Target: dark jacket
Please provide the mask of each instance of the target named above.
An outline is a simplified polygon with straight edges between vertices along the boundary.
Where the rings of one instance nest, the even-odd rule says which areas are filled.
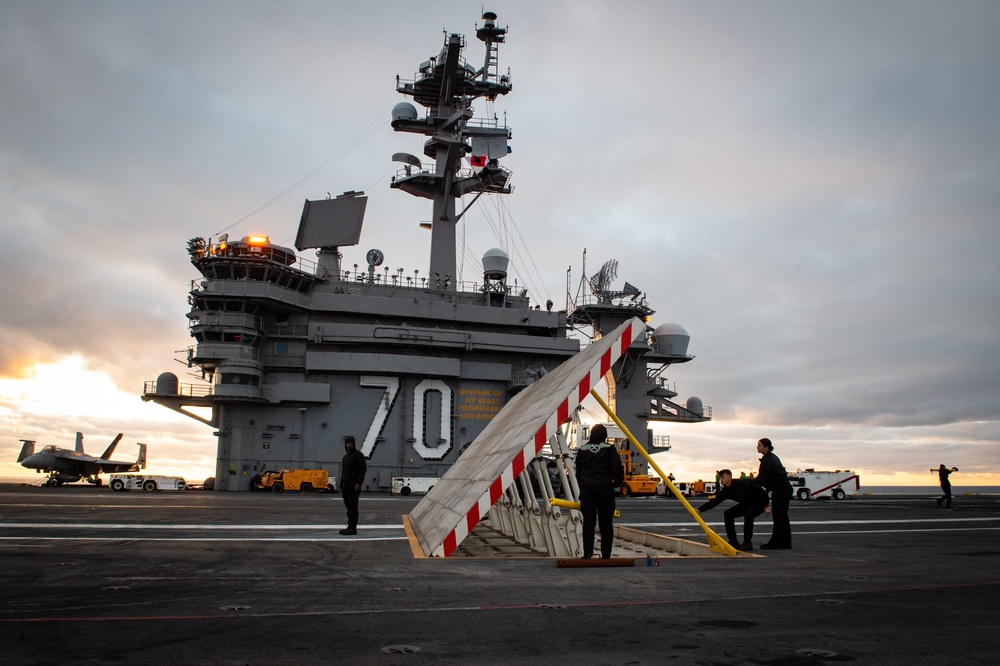
[[[726,487],[719,484],[717,493],[714,498],[697,508],[700,513],[711,509],[726,500],[756,504],[763,508],[768,504],[767,492],[760,486],[749,479],[732,479],[730,486]]]
[[[610,486],[619,487],[624,481],[624,470],[619,453],[615,447],[605,444],[595,453],[581,447],[578,451],[575,464],[577,481],[580,487],[589,486]]]
[[[353,451],[349,451],[344,455],[341,465],[341,476],[340,487],[353,489],[355,485],[363,485],[364,483],[367,467],[365,456],[358,450],[354,449]]]
[[[792,490],[791,485],[788,479],[787,473],[780,460],[772,451],[767,451],[760,460],[760,466],[755,481],[765,489],[771,492],[782,492],[786,494],[791,494]]]
[[[939,473],[939,479],[941,487],[950,486],[950,474],[955,470],[941,467],[938,471]]]

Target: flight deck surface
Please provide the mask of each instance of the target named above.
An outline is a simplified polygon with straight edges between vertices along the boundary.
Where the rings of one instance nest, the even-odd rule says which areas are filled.
[[[819,663],[916,664],[975,659],[993,662],[1000,614],[995,599],[1000,590],[1000,497],[956,497],[954,509],[939,509],[931,497],[864,497],[843,501],[793,502],[793,551],[753,551],[761,558],[672,558],[650,567],[642,557],[633,568],[559,569],[552,558],[414,558],[400,520],[421,498],[363,494],[358,536],[340,536],[346,514],[339,495],[198,492],[172,493],[116,493],[89,487],[46,488],[0,484],[0,568],[4,593],[0,622],[6,663],[419,664],[815,664]],[[620,525],[698,541],[704,537],[673,499],[619,499]],[[704,515],[718,531],[724,506]],[[771,525],[762,521],[754,542],[765,542]]]

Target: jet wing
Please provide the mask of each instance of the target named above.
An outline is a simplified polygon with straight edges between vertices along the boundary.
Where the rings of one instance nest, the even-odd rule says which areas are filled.
[[[136,462],[120,462],[101,460],[94,463],[99,466],[102,473],[118,473],[123,472],[138,471],[139,468]]]

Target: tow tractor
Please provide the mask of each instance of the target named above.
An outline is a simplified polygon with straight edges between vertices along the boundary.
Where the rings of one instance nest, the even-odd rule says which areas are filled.
[[[111,491],[122,492],[132,490],[142,490],[148,492],[153,492],[159,490],[186,490],[186,481],[182,477],[142,474],[112,474],[109,478],[109,487]]]
[[[622,497],[649,495],[655,495],[657,491],[657,486],[660,482],[660,478],[647,475],[641,473],[641,465],[637,462],[633,462],[631,448],[617,448],[624,468],[624,482],[618,490]]]
[[[433,488],[436,482],[440,480],[438,477],[392,477],[390,490],[392,494],[398,494],[403,496],[407,496],[411,494],[425,494]]]
[[[698,481],[690,482],[681,482],[673,481],[674,485],[680,493],[686,497],[714,495],[717,490],[715,482],[707,482],[699,479]],[[673,496],[666,490],[666,485],[662,481],[656,484],[656,494],[662,496],[669,497]]]
[[[328,470],[298,469],[284,469],[278,472],[272,471],[266,471],[252,480],[252,487],[258,490],[270,490],[275,493],[281,493],[286,490],[306,493],[316,491],[320,492],[335,491],[334,485],[329,482]]]

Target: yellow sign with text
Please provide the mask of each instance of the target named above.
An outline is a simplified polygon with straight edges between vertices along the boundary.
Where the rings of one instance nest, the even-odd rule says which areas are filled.
[[[474,420],[492,420],[505,404],[505,391],[501,389],[482,387],[464,387],[459,389],[456,402],[456,415],[457,419]]]

